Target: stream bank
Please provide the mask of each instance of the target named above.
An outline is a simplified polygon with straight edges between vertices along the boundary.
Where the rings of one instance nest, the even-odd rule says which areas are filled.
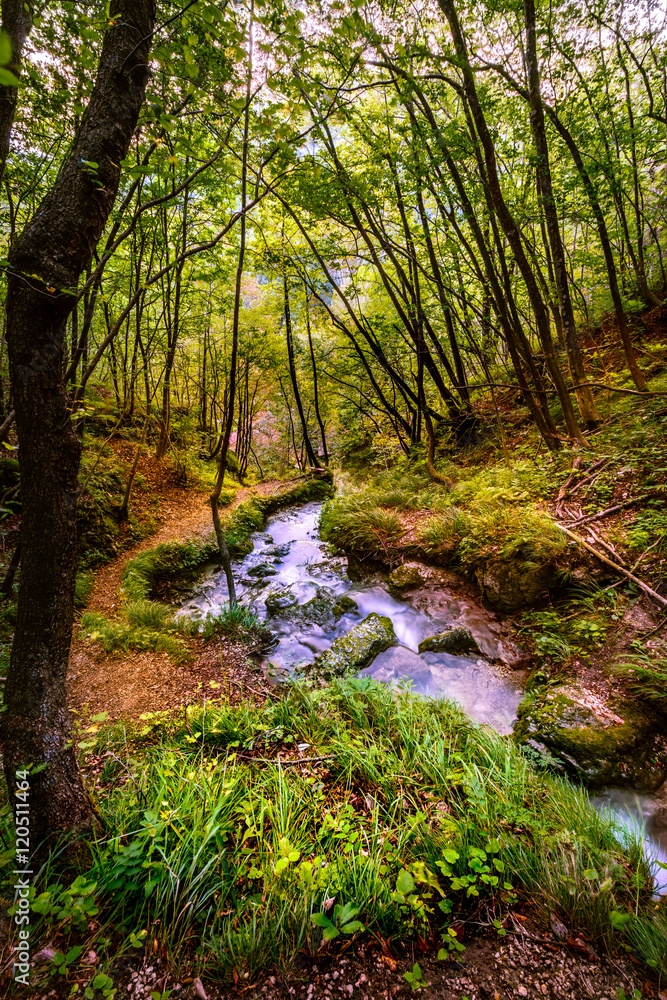
[[[251,535],[252,549],[234,564],[240,601],[255,611],[275,638],[263,664],[273,681],[294,673],[326,678],[354,674],[392,685],[408,683],[414,692],[431,697],[444,696],[458,703],[471,719],[517,739],[534,761],[588,786],[600,808],[609,808],[646,838],[647,850],[663,862],[667,857],[667,803],[658,791],[667,773],[666,743],[655,718],[648,719],[632,701],[616,705],[623,718],[590,693],[577,691],[547,684],[525,690],[531,660],[498,614],[483,607],[451,571],[412,560],[394,567],[388,574],[374,561],[360,559],[357,554],[335,555],[319,534],[323,503],[314,501],[271,516],[264,529]],[[224,575],[212,566],[178,614],[202,618],[219,613],[229,600]],[[558,712],[543,710],[541,729],[537,724],[537,706],[546,705]]]

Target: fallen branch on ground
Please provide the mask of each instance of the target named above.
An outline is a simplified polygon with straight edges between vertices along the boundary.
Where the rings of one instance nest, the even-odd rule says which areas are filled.
[[[634,395],[642,397],[663,396],[667,396],[667,391],[641,391],[611,386],[598,382],[588,382],[583,385],[575,385],[568,388],[569,392],[588,387],[594,387],[604,389],[608,391]]]
[[[625,576],[631,580],[643,591],[667,607],[667,599],[660,595],[645,583],[628,570],[617,564],[594,548],[578,535],[559,523],[558,526],[561,530],[583,547],[594,555],[601,561],[608,565],[619,573]]]
[[[651,498],[649,494],[641,497],[633,498],[620,504],[615,505],[602,511],[592,515],[587,515],[572,522],[572,525],[582,526],[590,522],[598,520],[610,515],[620,510],[628,508]]]

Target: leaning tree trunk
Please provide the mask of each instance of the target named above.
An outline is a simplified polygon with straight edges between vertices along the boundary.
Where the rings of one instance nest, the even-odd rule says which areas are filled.
[[[114,0],[91,98],[74,141],[55,182],[11,250],[7,302],[7,339],[19,445],[22,503],[21,545],[22,570],[15,635],[6,687],[6,710],[3,716],[4,768],[9,789],[14,788],[16,770],[32,764],[36,771],[30,780],[32,846],[59,830],[89,826],[92,810],[83,786],[71,737],[65,685],[72,630],[77,562],[76,511],[80,444],[74,432],[63,375],[66,323],[75,301],[72,292],[90,261],[115,201],[121,170],[145,95],[148,60],[155,16],[154,0]],[[94,172],[84,164],[98,163]]]
[[[247,229],[246,213],[247,209],[247,193],[251,90],[253,58],[253,21],[254,9],[251,3],[251,13],[248,38],[248,73],[246,83],[246,101],[244,114],[243,139],[241,165],[241,207],[239,252],[236,273],[229,383],[227,397],[227,410],[220,448],[220,456],[215,484],[210,499],[212,510],[212,518],[220,556],[227,582],[230,608],[236,607],[237,600],[230,553],[227,545],[226,538],[219,511],[219,501],[226,473],[229,448],[234,420],[236,397],[240,312],[242,301],[242,285],[246,247]]]

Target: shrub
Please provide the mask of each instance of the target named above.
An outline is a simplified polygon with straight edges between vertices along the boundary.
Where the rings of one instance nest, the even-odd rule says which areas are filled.
[[[96,612],[85,612],[81,619],[81,638],[100,642],[106,652],[127,652],[131,650],[165,652],[175,659],[180,661],[188,657],[188,651],[182,639],[174,631],[161,631],[124,621],[111,620]]]

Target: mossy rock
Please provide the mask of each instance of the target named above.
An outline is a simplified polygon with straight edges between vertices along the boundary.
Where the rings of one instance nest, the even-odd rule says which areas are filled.
[[[274,545],[264,550],[263,555],[271,559],[275,562],[278,562],[288,554],[291,547],[291,543],[290,542]]]
[[[592,787],[609,784],[626,785],[649,791],[657,789],[667,777],[667,740],[657,718],[636,703],[622,699],[613,699],[606,705],[595,695],[575,683],[537,688],[520,704],[513,737],[520,743],[555,760],[556,769]]]
[[[346,595],[341,595],[336,601],[334,608],[334,613],[337,619],[343,615],[343,614],[358,611],[358,603]]]
[[[319,594],[301,606],[288,608],[280,617],[299,626],[317,625],[326,631],[334,627],[337,619],[335,612],[335,604],[333,599]]]
[[[516,552],[516,558],[494,558],[488,559],[473,571],[483,600],[494,609],[507,612],[534,605],[555,583],[555,566],[551,563],[543,563],[521,557],[521,552]]]
[[[425,582],[425,578],[421,567],[416,563],[403,563],[392,570],[389,576],[389,582],[391,589],[398,591],[402,591],[409,588],[422,586]]]
[[[397,644],[397,639],[390,619],[372,612],[359,625],[352,629],[345,635],[335,640],[326,652],[316,659],[314,668],[325,677],[338,676],[356,672],[369,665],[378,654]]]
[[[426,638],[420,642],[418,647],[419,653],[430,652],[443,652],[454,654],[473,652],[480,653],[479,647],[470,630],[462,626],[449,626],[438,634]]]
[[[275,567],[267,563],[261,563],[248,569],[247,572],[248,576],[263,579],[277,574]]]
[[[278,616],[281,612],[293,607],[298,603],[298,598],[292,591],[287,588],[272,591],[266,596],[265,601],[267,611],[271,617]]]

